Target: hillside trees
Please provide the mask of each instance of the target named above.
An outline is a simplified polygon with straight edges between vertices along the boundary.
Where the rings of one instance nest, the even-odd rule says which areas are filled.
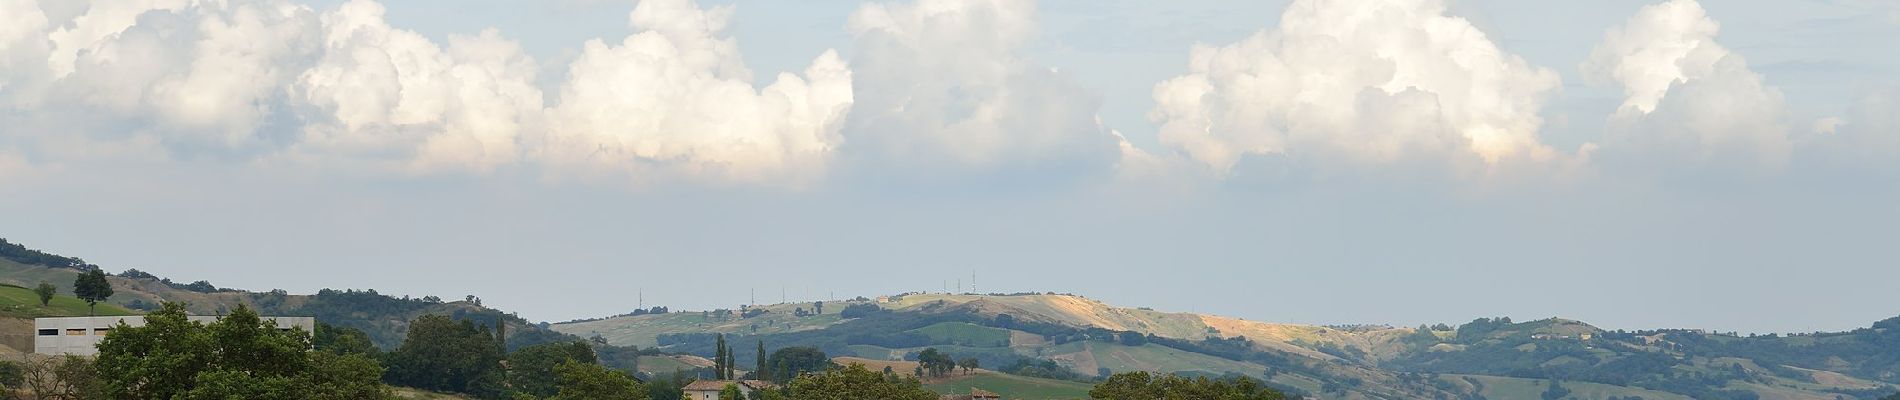
[[[95,313],[97,303],[105,300],[113,294],[113,289],[103,270],[93,268],[77,276],[74,285],[75,296],[87,302],[89,309],[89,314]]]
[[[1286,400],[1286,395],[1250,378],[1244,377],[1209,379],[1205,377],[1187,378],[1171,374],[1155,376],[1147,372],[1132,372],[1113,375],[1089,391],[1090,397],[1105,400],[1185,400],[1194,399],[1245,400]]]
[[[934,400],[938,398],[937,394],[926,389],[914,378],[898,378],[870,370],[859,364],[853,364],[844,368],[825,371],[821,373],[805,374],[790,381],[788,398],[804,400],[855,400],[870,399],[893,400]]]
[[[380,350],[373,343],[366,332],[354,328],[331,325],[323,322],[316,322],[313,337],[313,345],[316,350],[328,352],[339,355],[360,354],[375,358],[380,356]]]
[[[839,313],[840,317],[847,319],[860,318],[866,317],[879,312],[883,311],[882,308],[874,304],[867,303],[851,304]]]
[[[930,377],[941,377],[958,366],[956,361],[948,355],[943,353],[933,347],[925,349],[918,354],[918,360],[920,367],[927,371]]]
[[[242,304],[214,323],[205,326],[188,320],[182,303],[166,303],[157,312],[147,315],[145,326],[134,327],[121,323],[98,345],[99,353],[94,366],[107,398],[232,398],[265,399],[324,398],[376,399],[389,397],[378,378],[384,371],[374,360],[362,355],[343,355],[310,351],[310,334],[299,329],[279,330],[273,322],[264,320]]]
[[[42,282],[33,289],[43,306],[48,306],[51,300],[57,292],[57,287],[52,284],[46,282]]]
[[[574,362],[589,364],[597,364],[595,352],[584,342],[567,342],[565,343],[550,343],[524,347],[508,355],[509,365],[508,381],[515,392],[541,397],[555,396],[560,388],[557,367],[565,363]]]
[[[482,397],[493,397],[501,394],[502,382],[501,362],[503,358],[501,342],[485,327],[479,327],[469,320],[457,321],[443,315],[426,315],[413,320],[403,344],[388,357],[389,369],[386,378],[392,384],[431,390],[465,393]]]
[[[820,372],[832,369],[833,365],[826,353],[814,347],[788,347],[775,350],[769,358],[766,368],[766,376],[779,383],[786,383],[803,374],[813,372]]]
[[[554,372],[558,378],[558,392],[549,400],[645,400],[649,398],[649,391],[643,384],[625,373],[596,364],[570,360],[555,366]]]

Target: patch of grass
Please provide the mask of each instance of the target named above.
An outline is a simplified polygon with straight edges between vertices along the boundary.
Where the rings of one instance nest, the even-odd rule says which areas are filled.
[[[84,301],[70,295],[62,294],[55,296],[48,305],[42,307],[37,294],[32,289],[9,284],[0,285],[0,315],[11,317],[26,318],[74,316],[89,316],[88,306]],[[96,315],[109,316],[136,315],[137,313],[118,305],[102,302],[97,305]]]
[[[1086,383],[1018,376],[991,372],[964,376],[926,385],[928,389],[943,394],[969,394],[971,388],[977,388],[996,393],[1007,399],[1043,400],[1058,399],[1087,399],[1092,385]]]
[[[1009,347],[1010,334],[1007,330],[982,326],[963,322],[942,322],[910,331],[927,336],[940,343],[950,343],[970,347]]]

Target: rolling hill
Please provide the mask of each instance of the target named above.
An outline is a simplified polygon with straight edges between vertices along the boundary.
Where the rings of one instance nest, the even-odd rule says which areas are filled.
[[[657,346],[664,351],[709,355],[712,332],[742,343],[758,339],[771,347],[809,345],[833,354],[872,360],[913,360],[916,352],[931,347],[958,357],[973,357],[992,367],[1020,360],[1051,360],[1085,378],[1104,372],[1145,371],[1206,376],[1242,375],[1262,378],[1282,388],[1320,398],[1519,398],[1540,396],[1554,380],[1575,399],[1645,398],[1762,399],[1870,399],[1895,391],[1890,381],[1900,374],[1893,361],[1864,353],[1900,353],[1900,329],[1888,340],[1885,327],[1823,336],[1741,338],[1696,331],[1610,332],[1579,321],[1554,318],[1525,322],[1483,318],[1456,327],[1400,328],[1377,326],[1332,327],[1258,322],[1228,317],[1116,307],[1080,296],[1056,294],[983,295],[969,294],[909,294],[872,300],[824,303],[825,314],[797,316],[797,309],[811,309],[811,303],[752,306],[753,317],[713,311],[621,316],[552,325],[553,330],[624,345]],[[834,312],[858,310],[848,318]]]
[[[134,314],[164,301],[187,302],[195,314],[221,313],[242,304],[266,314],[315,316],[322,322],[364,330],[379,347],[392,348],[401,342],[409,320],[422,315],[443,314],[484,324],[507,323],[509,347],[586,338],[610,344],[598,347],[603,363],[655,375],[704,368],[718,333],[742,349],[755,340],[769,347],[812,346],[849,361],[900,366],[927,348],[978,361],[986,370],[927,382],[933,390],[954,394],[978,387],[1014,398],[1072,398],[1084,396],[1093,379],[1111,372],[1145,371],[1196,376],[1250,376],[1293,393],[1321,399],[1516,399],[1555,393],[1571,399],[1873,399],[1893,393],[1900,378],[1900,316],[1847,332],[1745,337],[1694,330],[1606,331],[1580,321],[1552,318],[1518,323],[1508,318],[1480,318],[1454,327],[1322,326],[1269,323],[1228,317],[1111,306],[1089,298],[1063,294],[908,294],[869,299],[748,306],[738,310],[639,313],[555,324],[537,323],[469,301],[393,297],[370,290],[323,290],[311,295],[233,290],[202,281],[183,284],[133,270],[109,276],[116,293],[98,308],[101,314]],[[47,281],[69,294],[74,276],[91,265],[78,260],[32,251],[0,239],[0,334],[16,352],[30,335],[31,317],[84,314],[84,303],[65,295],[43,307],[28,287]],[[736,353],[737,365],[752,365],[753,352]]]

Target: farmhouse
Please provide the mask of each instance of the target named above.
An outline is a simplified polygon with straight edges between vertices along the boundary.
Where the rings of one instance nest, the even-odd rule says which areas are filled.
[[[776,389],[776,385],[766,381],[754,380],[697,380],[682,388],[683,395],[681,400],[719,400],[719,393],[728,385],[736,385],[747,398],[754,398],[754,392],[761,390]]]
[[[71,355],[92,356],[97,355],[96,345],[103,340],[113,327],[122,322],[129,326],[143,326],[147,323],[143,316],[99,316],[95,317],[56,317],[35,319],[34,353],[49,355]],[[280,330],[289,330],[293,328],[300,328],[307,332],[314,332],[315,320],[311,317],[260,317],[261,319],[275,322]],[[208,324],[216,321],[219,317],[211,316],[189,316],[190,321]]]

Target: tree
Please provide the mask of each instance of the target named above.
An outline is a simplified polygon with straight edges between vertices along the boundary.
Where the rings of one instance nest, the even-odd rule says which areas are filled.
[[[820,372],[831,369],[834,365],[830,360],[827,354],[815,347],[789,347],[775,350],[769,358],[766,370],[769,371],[766,375],[777,382],[786,383],[803,374],[813,372]]]
[[[813,315],[823,315],[823,301],[814,301],[813,306]]]
[[[91,359],[73,355],[59,357],[26,357],[22,369],[23,375],[20,384],[33,394],[33,398],[44,400],[81,400],[107,398]]]
[[[109,298],[113,293],[113,289],[104,272],[95,268],[78,275],[74,284],[74,295],[87,302],[89,306],[89,314],[95,314],[96,304]]]
[[[313,337],[313,345],[316,350],[328,352],[338,355],[361,354],[373,358],[379,357],[380,349],[375,346],[368,334],[361,330],[354,328],[331,325],[321,322],[316,322]]]
[[[597,363],[596,355],[591,347],[582,342],[567,342],[563,343],[546,343],[522,348],[508,356],[509,364],[508,380],[515,391],[539,397],[547,397],[557,395],[559,387],[556,367],[569,362],[576,362],[592,364]]]
[[[715,380],[728,380],[727,374],[728,368],[726,364],[727,360],[728,350],[723,334],[718,334],[715,343],[714,370]]]
[[[485,327],[479,327],[469,320],[457,321],[443,315],[426,315],[411,321],[405,341],[388,357],[389,369],[386,379],[393,384],[424,389],[471,394],[481,398],[500,395],[502,383],[501,361],[504,357],[498,342]]]
[[[648,390],[641,383],[625,373],[596,364],[570,360],[555,366],[555,372],[558,377],[559,387],[558,393],[548,399],[555,400],[648,400]]]
[[[57,291],[57,287],[52,284],[45,282],[41,282],[34,290],[42,304],[42,306],[46,306],[50,304],[50,300],[54,297]]]
[[[844,368],[830,370],[819,373],[802,375],[792,380],[789,386],[789,398],[804,400],[855,400],[870,399],[893,400],[932,400],[940,398],[937,394],[924,388],[916,378],[888,378],[884,375],[870,370],[859,364],[853,364]]]
[[[979,368],[980,364],[978,359],[971,357],[967,357],[957,361],[956,365],[963,370],[964,374],[968,374]]]
[[[1281,392],[1267,387],[1262,383],[1251,378],[1244,377],[1209,379],[1205,377],[1187,378],[1169,374],[1157,377],[1146,372],[1132,372],[1113,375],[1090,390],[1089,394],[1091,398],[1106,400],[1205,399],[1240,400],[1283,400],[1287,397]]]
[[[933,347],[925,349],[918,354],[918,360],[921,366],[924,370],[928,371],[930,376],[935,377],[939,377],[943,376],[948,372],[956,368],[957,364],[951,356],[943,353]]]
[[[762,340],[758,341],[755,362],[754,378],[760,380],[769,380],[769,373],[767,367],[768,358]]]
[[[390,396],[379,380],[384,370],[373,360],[363,355],[340,355],[324,352],[311,352],[310,334],[300,329],[279,330],[273,321],[264,320],[243,304],[209,326],[187,320],[184,304],[168,303],[146,318],[146,326],[133,327],[120,322],[98,346],[99,354],[92,368],[97,373],[103,398],[166,398],[207,399],[244,398],[256,399],[343,398],[382,399]]]
[[[1571,392],[1570,390],[1562,386],[1558,380],[1553,379],[1549,381],[1546,391],[1541,394],[1541,398],[1544,400],[1558,400],[1567,397]]]
[[[718,396],[718,400],[746,400],[743,391],[735,384],[727,383],[721,390]]]

